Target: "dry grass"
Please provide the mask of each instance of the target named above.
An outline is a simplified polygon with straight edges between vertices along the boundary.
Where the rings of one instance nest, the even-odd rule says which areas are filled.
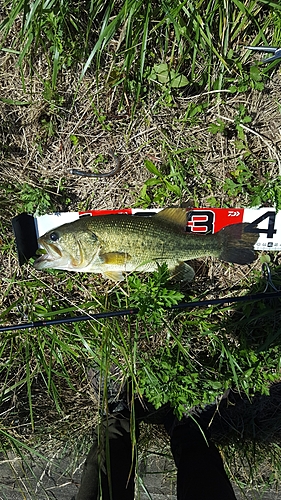
[[[206,93],[202,95],[176,99],[172,108],[155,103],[150,106],[142,104],[133,119],[130,115],[130,107],[118,110],[119,101],[118,88],[111,89],[107,84],[97,90],[95,81],[91,78],[85,79],[78,89],[76,79],[66,72],[57,92],[62,104],[51,105],[43,97],[44,90],[43,81],[36,76],[26,80],[26,94],[22,89],[21,74],[15,74],[15,65],[12,56],[2,56],[1,98],[27,102],[32,91],[32,103],[26,106],[14,106],[2,102],[0,108],[2,127],[2,141],[6,148],[2,165],[2,175],[9,180],[44,188],[55,196],[58,208],[61,208],[59,191],[62,184],[71,201],[67,209],[88,208],[116,208],[134,205],[141,186],[150,175],[144,167],[144,159],[151,159],[164,173],[167,168],[167,154],[176,155],[179,150],[186,150],[186,162],[184,152],[180,154],[185,176],[186,189],[182,195],[183,202],[195,195],[193,201],[202,206],[207,206],[209,198],[213,196],[220,206],[246,206],[248,199],[234,198],[230,200],[221,188],[225,179],[236,167],[238,157],[242,158],[245,151],[237,149],[237,136],[233,122],[240,104],[244,105],[253,119],[249,127],[253,132],[245,131],[247,145],[260,166],[258,174],[262,180],[265,169],[273,178],[279,173],[276,161],[280,139],[281,120],[278,101],[279,97],[280,75],[276,74],[262,94],[255,91],[235,95]],[[99,154],[106,155],[111,147],[121,159],[121,171],[115,177],[106,179],[83,179],[71,176],[69,168],[89,169]],[[208,110],[192,124],[184,118],[190,103],[198,105],[209,100]],[[224,117],[228,129],[226,134],[210,134],[208,125],[216,121],[217,117]],[[198,177],[189,174],[188,163],[189,150],[193,152],[197,160]],[[69,138],[73,134],[78,138],[79,144],[76,149]],[[46,122],[52,122],[52,130],[48,137]],[[104,116],[104,123],[100,123],[100,116]],[[267,163],[270,158],[275,161]]]

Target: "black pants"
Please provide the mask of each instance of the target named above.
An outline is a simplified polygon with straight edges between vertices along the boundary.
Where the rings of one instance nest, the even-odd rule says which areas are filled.
[[[94,431],[94,441],[85,463],[80,488],[74,500],[134,500],[135,452],[131,437],[130,414],[125,414],[111,415],[100,424]],[[235,500],[236,498],[231,485],[225,472],[220,454],[212,442],[209,442],[196,425],[181,424],[175,427],[171,436],[171,447],[176,466],[178,470],[177,477],[177,500]],[[136,441],[138,437],[138,424],[136,423],[134,431]]]

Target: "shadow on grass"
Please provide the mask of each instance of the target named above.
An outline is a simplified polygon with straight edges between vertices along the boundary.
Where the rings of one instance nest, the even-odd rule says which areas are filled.
[[[264,443],[276,441],[278,444],[281,440],[281,382],[280,365],[281,343],[281,297],[263,301],[242,303],[232,306],[230,314],[222,323],[225,341],[231,350],[231,342],[235,345],[234,349],[238,350],[244,362],[240,365],[236,358],[229,362],[234,381],[236,376],[241,383],[236,388],[233,383],[223,396],[211,423],[213,437],[216,441],[226,443],[235,440],[250,439]],[[253,294],[262,292],[268,284],[262,277],[247,293]],[[277,290],[281,288],[281,270],[280,266],[273,271],[272,279]],[[255,383],[260,377],[259,391],[255,391]],[[267,291],[272,292],[270,285]],[[240,375],[243,369],[243,377]]]

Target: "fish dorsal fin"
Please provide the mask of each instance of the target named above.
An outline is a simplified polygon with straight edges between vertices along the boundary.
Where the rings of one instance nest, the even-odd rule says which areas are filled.
[[[173,224],[181,227],[184,228],[186,227],[187,219],[187,213],[186,209],[182,208],[165,208],[156,214],[154,217],[169,222]]]

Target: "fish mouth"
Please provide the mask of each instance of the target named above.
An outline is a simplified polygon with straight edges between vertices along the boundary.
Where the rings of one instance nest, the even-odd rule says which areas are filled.
[[[38,242],[41,248],[40,247],[39,251],[41,254],[36,259],[34,263],[34,267],[39,270],[44,268],[51,267],[55,264],[54,263],[62,258],[62,253],[60,249],[56,246],[50,243],[46,243],[42,241],[41,242],[39,238]]]

